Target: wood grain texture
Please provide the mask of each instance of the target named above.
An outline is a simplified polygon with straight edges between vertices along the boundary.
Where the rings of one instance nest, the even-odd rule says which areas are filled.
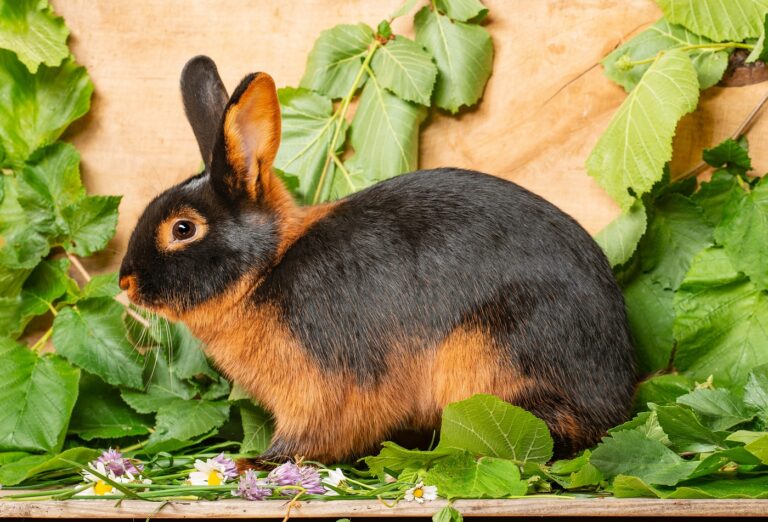
[[[600,498],[596,499],[534,498],[504,500],[458,500],[452,505],[465,516],[506,517],[604,516],[645,517],[712,517],[723,516],[764,517],[768,511],[768,500],[668,500]],[[246,518],[281,518],[286,514],[287,502],[278,500],[254,502],[240,500],[204,501],[182,501],[170,502],[157,512],[160,504],[126,499],[116,508],[114,500],[93,501],[71,500],[67,501],[0,501],[0,517],[39,518]],[[430,517],[448,503],[444,499],[423,504],[401,502],[391,508],[377,501],[362,501],[302,502],[291,509],[291,518],[324,517],[332,518],[349,517]]]
[[[96,194],[124,194],[117,235],[106,252],[85,262],[95,272],[116,268],[139,213],[154,194],[192,174],[201,165],[196,145],[184,116],[178,86],[179,72],[188,58],[201,53],[210,55],[217,63],[226,85],[231,89],[248,71],[268,71],[280,86],[297,84],[304,70],[306,57],[319,32],[336,24],[364,21],[374,26],[401,4],[401,0],[295,0],[280,2],[265,0],[216,1],[212,0],[112,0],[103,3],[83,0],[53,0],[53,5],[72,29],[71,45],[76,58],[88,68],[96,87],[92,112],[72,127],[67,136],[82,152],[85,183]],[[492,35],[495,51],[493,73],[480,106],[453,118],[436,110],[422,127],[421,167],[456,166],[485,171],[515,181],[552,201],[576,218],[589,232],[596,233],[615,216],[618,210],[608,196],[586,175],[584,161],[626,93],[604,77],[597,62],[617,45],[661,16],[653,0],[484,0],[491,13],[486,25]],[[703,108],[685,120],[678,131],[673,171],[683,171],[698,161],[701,150],[731,133],[766,89],[766,83],[740,88],[712,88],[703,95]],[[751,132],[756,170],[768,170],[768,148],[758,146],[768,137],[768,120],[761,120]],[[394,29],[409,35],[413,34],[412,14],[397,21]]]

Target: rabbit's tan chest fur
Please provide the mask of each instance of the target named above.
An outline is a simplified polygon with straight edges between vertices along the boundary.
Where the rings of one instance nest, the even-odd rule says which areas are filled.
[[[370,450],[397,429],[413,427],[430,429],[439,427],[440,413],[446,404],[469,397],[476,393],[493,393],[507,398],[531,384],[498,363],[497,347],[480,331],[456,330],[437,345],[430,348],[394,345],[387,363],[386,375],[373,384],[359,384],[353,376],[343,371],[325,372],[311,358],[281,320],[273,305],[249,305],[249,297],[256,284],[246,278],[226,294],[180,317],[208,346],[208,354],[222,371],[273,413],[276,425],[275,438],[294,441],[303,450],[300,456],[330,462]]]

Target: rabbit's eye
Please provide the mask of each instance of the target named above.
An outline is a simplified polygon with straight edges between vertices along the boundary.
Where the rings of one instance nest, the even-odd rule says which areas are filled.
[[[196,227],[194,223],[190,221],[186,220],[180,220],[173,224],[172,232],[174,239],[179,240],[186,240],[191,238],[195,235]]]

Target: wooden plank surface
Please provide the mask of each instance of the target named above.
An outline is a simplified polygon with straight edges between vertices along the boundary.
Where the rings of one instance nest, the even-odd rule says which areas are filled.
[[[511,517],[585,516],[667,517],[688,516],[706,517],[727,516],[759,517],[768,515],[768,500],[668,500],[600,498],[594,499],[531,498],[506,500],[459,500],[453,504],[464,516]],[[123,501],[118,508],[113,500],[105,501],[44,501],[38,502],[0,501],[0,517],[49,518],[127,518],[135,517],[170,518],[281,518],[286,514],[287,503],[282,501],[270,501],[252,502],[240,500],[229,500],[213,502],[201,501],[180,501],[167,504],[158,511],[159,503],[130,500]],[[299,502],[291,511],[291,518],[322,517],[430,517],[448,502],[440,500],[424,504],[401,502],[392,508],[376,501]]]

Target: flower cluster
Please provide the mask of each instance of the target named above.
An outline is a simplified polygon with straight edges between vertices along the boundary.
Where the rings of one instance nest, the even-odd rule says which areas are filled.
[[[327,479],[322,479],[319,470],[313,466],[301,465],[291,462],[286,462],[273,470],[264,478],[259,478],[255,472],[249,470],[241,477],[237,490],[233,491],[233,495],[249,500],[262,500],[271,495],[274,489],[279,488],[280,495],[293,496],[301,492],[318,495],[324,494],[335,495],[334,491],[324,486],[324,484],[336,486],[346,480],[341,469],[329,470]]]
[[[124,458],[121,453],[110,448],[102,453],[97,459],[89,463],[88,467],[91,471],[83,470],[83,478],[89,486],[85,489],[77,493],[77,495],[86,496],[121,495],[122,492],[114,488],[110,481],[122,484],[131,483],[151,484],[152,481],[141,476],[142,466],[134,464],[130,459]],[[108,481],[104,480],[102,476],[107,477]]]

